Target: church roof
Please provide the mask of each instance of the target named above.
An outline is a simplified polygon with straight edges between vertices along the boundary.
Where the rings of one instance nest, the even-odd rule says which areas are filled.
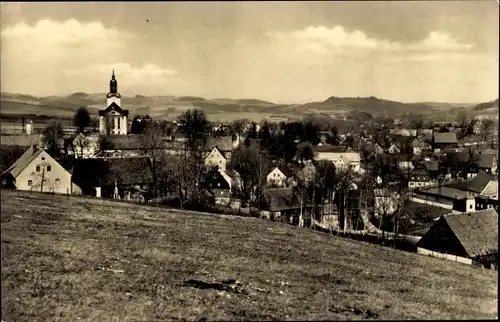
[[[104,116],[108,114],[113,110],[118,112],[119,113],[124,116],[128,116],[129,112],[130,111],[122,109],[119,105],[114,102],[107,107],[107,108],[103,110],[99,110],[99,116]]]

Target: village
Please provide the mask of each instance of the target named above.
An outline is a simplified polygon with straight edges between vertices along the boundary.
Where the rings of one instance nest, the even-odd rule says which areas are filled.
[[[22,134],[1,135],[2,168],[2,188],[36,192],[119,200],[141,204],[145,203],[212,213],[223,213],[258,217],[345,236],[376,236],[378,242],[397,246],[396,240],[404,239],[420,254],[443,258],[481,267],[498,269],[498,124],[489,119],[462,119],[443,122],[427,122],[415,115],[405,120],[375,119],[357,114],[349,127],[341,127],[338,120],[311,116],[300,121],[280,122],[253,122],[211,123],[201,109],[188,110],[174,121],[156,120],[146,115],[131,116],[121,101],[117,78],[113,70],[104,109],[98,111],[99,129],[90,126],[91,116],[84,106],[75,113],[74,123],[77,132],[70,133],[55,121],[36,132],[32,122],[23,120]]]

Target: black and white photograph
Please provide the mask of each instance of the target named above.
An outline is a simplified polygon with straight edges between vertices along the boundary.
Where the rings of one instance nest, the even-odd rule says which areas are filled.
[[[441,320],[498,319],[498,262],[499,0],[471,1],[316,1],[0,2],[1,322],[46,321],[293,321],[344,320]]]

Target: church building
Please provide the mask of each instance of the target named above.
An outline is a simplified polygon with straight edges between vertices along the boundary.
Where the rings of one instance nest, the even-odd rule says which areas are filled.
[[[100,133],[107,135],[128,135],[128,110],[121,109],[121,96],[117,90],[118,85],[115,76],[113,69],[112,77],[110,81],[110,88],[109,92],[106,96],[107,100],[107,108],[103,110],[99,110],[99,115]]]

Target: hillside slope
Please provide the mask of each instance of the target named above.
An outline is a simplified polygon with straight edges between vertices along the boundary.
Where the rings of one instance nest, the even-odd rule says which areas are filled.
[[[212,121],[228,121],[245,118],[258,121],[265,119],[284,119],[300,117],[310,114],[320,114],[341,117],[346,115],[353,111],[369,113],[374,116],[387,116],[398,118],[409,113],[420,113],[431,117],[440,113],[446,113],[452,110],[467,110],[472,106],[465,104],[420,103],[405,103],[381,99],[373,97],[331,97],[321,102],[312,102],[304,104],[280,104],[254,99],[229,99],[225,98],[209,99],[193,96],[147,96],[137,95],[132,97],[122,96],[122,105],[129,110],[131,115],[142,114],[147,114],[160,119],[164,118],[171,119],[178,117],[184,111],[191,108],[202,108]],[[88,106],[92,113],[97,114],[97,110],[105,107],[105,94],[98,94],[76,93],[66,96],[35,97],[27,95],[6,93],[2,93],[0,102],[3,114],[42,114],[52,117],[68,117],[81,106]]]
[[[369,319],[442,319],[495,318],[497,314],[497,272],[477,269],[461,264],[417,255],[254,218],[248,218],[199,214],[93,199],[23,193],[1,190],[2,284],[2,319],[6,321],[86,320],[107,321],[116,319],[149,321],[154,320],[268,320]]]

